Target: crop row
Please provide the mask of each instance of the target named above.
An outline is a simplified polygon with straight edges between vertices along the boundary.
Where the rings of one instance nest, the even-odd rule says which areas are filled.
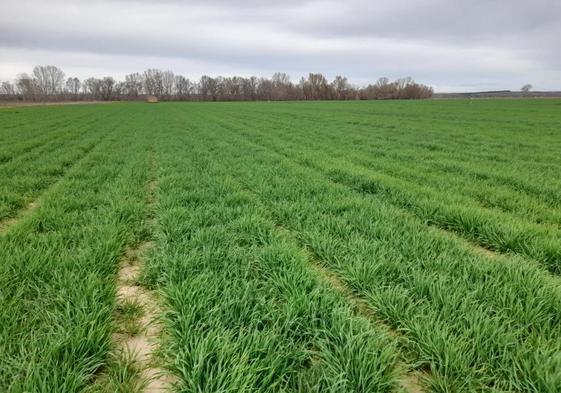
[[[427,391],[436,392],[561,392],[561,278],[543,269],[560,270],[558,179],[553,175],[561,162],[554,154],[559,142],[553,126],[558,119],[546,102],[527,103],[540,117],[519,112],[519,103],[384,103],[354,103],[204,104],[117,104],[103,107],[33,108],[0,112],[0,181],[0,218],[17,217],[0,236],[0,386],[2,392],[104,390],[98,382],[110,366],[114,344],[118,260],[126,249],[153,239],[154,245],[146,259],[141,284],[161,293],[165,309],[161,349],[164,366],[173,374],[178,391],[365,392]],[[40,203],[32,213],[19,218],[26,205],[39,197]],[[472,243],[499,251],[505,255],[477,250]],[[542,133],[537,139],[530,128],[537,123]],[[156,201],[150,198],[155,179]],[[145,222],[154,213],[156,225]],[[532,163],[532,152],[543,153]],[[121,377],[129,370],[113,369]]]
[[[528,129],[518,124],[505,130],[505,124],[494,130],[487,124],[487,128],[475,127],[473,116],[465,126],[440,124],[440,119],[420,118],[412,122],[405,122],[398,116],[391,118],[381,117],[379,112],[360,111],[361,116],[369,115],[372,119],[368,118],[357,121],[340,121],[353,116],[353,112],[336,113],[339,118],[330,115],[328,106],[315,109],[322,115],[305,119],[294,117],[295,110],[276,117],[274,113],[245,113],[227,112],[229,116],[242,120],[235,123],[262,124],[262,129],[278,133],[287,138],[314,137],[306,141],[341,152],[358,154],[379,162],[396,161],[402,165],[423,170],[427,168],[451,180],[450,174],[464,178],[470,184],[483,180],[492,181],[552,202],[559,204],[559,182],[556,175],[561,167],[561,161],[558,154],[559,144],[556,139],[543,137],[548,134],[543,123],[537,121],[534,127],[539,127],[540,138],[536,139]],[[405,112],[411,108],[401,107]]]
[[[166,124],[158,147],[160,162],[159,190],[157,214],[159,225],[155,252],[149,260],[145,281],[163,290],[169,310],[166,317],[169,337],[164,346],[168,366],[179,378],[179,389],[185,391],[254,391],[267,392],[290,391],[393,391],[403,371],[397,365],[394,339],[362,316],[353,314],[351,306],[310,268],[310,261],[297,243],[278,228],[256,199],[228,176],[227,170],[216,151],[203,145],[204,140]]]
[[[0,134],[0,165],[37,148],[48,142],[52,142],[62,136],[68,135],[69,131],[76,130],[76,126],[81,127],[83,123],[96,118],[101,121],[103,119],[92,114],[92,108],[88,108],[84,107],[81,111],[74,111],[62,110],[59,108],[37,108],[2,110],[0,113],[0,120],[2,123],[2,131]]]
[[[301,242],[311,249],[327,267],[337,272],[343,280],[362,296],[393,326],[403,332],[410,341],[407,349],[415,354],[410,364],[429,371],[429,386],[435,391],[507,390],[542,392],[555,392],[561,388],[561,377],[554,370],[558,369],[561,350],[560,295],[558,282],[531,263],[514,257],[497,260],[477,254],[462,242],[426,228],[421,222],[405,215],[382,197],[364,195],[337,183],[301,164],[253,141],[247,135],[239,134],[231,127],[225,128],[199,114],[190,113],[189,135],[198,142],[197,151],[211,145],[215,160],[222,164],[222,176],[232,176],[258,196],[276,218],[277,223],[296,232]]]
[[[451,155],[455,163],[466,164],[477,162],[485,172],[496,170],[509,173],[513,165],[520,169],[519,174],[536,175],[535,170],[561,165],[557,152],[559,143],[557,136],[559,118],[546,118],[557,113],[542,102],[541,114],[531,116],[526,112],[527,120],[514,122],[502,117],[500,121],[482,117],[481,112],[474,110],[470,113],[460,113],[456,107],[446,118],[442,113],[432,113],[426,103],[387,103],[373,105],[369,103],[357,104],[314,103],[304,107],[289,104],[272,107],[255,106],[240,112],[235,105],[221,108],[229,116],[251,120],[269,120],[269,128],[276,129],[285,125],[290,125],[284,131],[291,133],[299,130],[314,133],[321,127],[321,131],[338,144],[350,145],[357,150],[381,148],[377,152],[399,155],[407,153],[421,160],[430,157],[444,158]],[[512,117],[523,108],[512,109],[502,115]],[[501,112],[497,110],[495,114],[498,118]]]
[[[76,125],[72,124],[66,125],[56,137],[51,133],[46,136],[41,145],[16,157],[0,166],[0,220],[15,216],[20,210],[39,196],[41,192],[61,178],[69,169],[88,154],[107,134],[111,133],[118,123],[118,118],[114,115],[105,117],[97,116]]]
[[[367,194],[379,194],[398,206],[413,213],[426,222],[458,233],[481,246],[502,252],[514,252],[540,261],[552,271],[559,271],[561,264],[561,239],[558,226],[561,210],[546,205],[528,197],[522,199],[518,206],[519,210],[532,210],[534,215],[538,215],[537,220],[527,220],[527,213],[509,212],[495,206],[483,206],[476,198],[450,186],[446,176],[440,176],[437,181],[441,187],[428,186],[423,182],[411,182],[411,177],[415,175],[415,167],[405,171],[399,162],[384,163],[385,157],[368,159],[370,163],[380,162],[377,169],[353,163],[353,152],[338,150],[332,146],[338,146],[328,139],[315,138],[313,143],[305,139],[309,133],[292,134],[281,136],[279,132],[264,128],[262,123],[256,122],[238,125],[225,119],[219,122],[229,129],[240,130],[244,135],[253,140],[257,140],[283,154],[321,171],[334,181],[341,182]],[[517,199],[519,194],[514,190],[506,191],[502,188],[504,200],[510,202]],[[498,198],[501,193],[496,193],[497,184],[488,189]],[[401,172],[398,176],[391,176],[392,172]],[[409,173],[409,178],[403,176],[403,172]]]
[[[107,361],[113,332],[112,315],[115,304],[115,279],[118,258],[125,244],[137,241],[145,235],[142,224],[146,208],[145,204],[148,140],[144,133],[107,121],[106,128],[114,127],[115,131],[96,146],[59,181],[42,195],[41,204],[33,214],[14,225],[0,237],[0,356],[0,390],[14,392],[78,391],[91,384],[95,375]],[[101,132],[90,136],[90,140],[99,139]]]

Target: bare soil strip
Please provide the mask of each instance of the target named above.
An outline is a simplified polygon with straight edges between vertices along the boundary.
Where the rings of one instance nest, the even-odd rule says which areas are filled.
[[[144,392],[152,393],[170,391],[173,380],[158,364],[155,354],[162,329],[162,325],[158,318],[162,312],[159,301],[154,293],[138,284],[138,281],[142,266],[142,256],[146,254],[154,244],[146,242],[133,249],[128,249],[122,259],[118,276],[117,296],[119,304],[134,304],[142,308],[142,313],[136,321],[137,329],[132,330],[121,327],[120,331],[114,334],[114,341],[118,349],[130,354],[134,363],[139,366],[141,381],[138,381],[137,386],[142,386]]]
[[[365,318],[371,323],[381,328],[390,336],[395,338],[399,338],[401,334],[379,318],[367,301],[357,296],[335,273],[323,266],[316,256],[305,247],[300,244],[300,248],[305,255],[310,267],[319,277],[323,281],[345,298],[352,307],[355,315],[361,316]],[[421,381],[423,377],[423,372],[409,370],[405,364],[399,362],[398,367],[401,373],[399,380],[399,389],[404,392],[411,393],[423,393],[424,391],[421,385]],[[288,240],[299,244],[289,230],[277,224],[277,230]]]
[[[31,215],[39,205],[38,201],[36,200],[27,204],[23,209],[18,212],[16,216],[4,220],[0,220],[0,236],[6,232],[13,226],[25,218]]]
[[[154,292],[140,285],[139,280],[143,265],[143,259],[153,246],[152,242],[148,241],[142,243],[135,248],[127,248],[123,257],[121,258],[117,284],[117,295],[120,308],[124,309],[126,305],[133,305],[142,311],[132,323],[136,325],[132,328],[128,326],[119,326],[113,338],[117,350],[130,354],[132,362],[140,369],[136,386],[139,390],[149,393],[170,392],[175,379],[163,368],[159,364],[157,353],[163,327],[160,317],[163,313],[160,300]],[[151,178],[148,184],[147,201],[150,214],[153,214],[156,201],[156,177],[157,163],[152,152],[150,166]],[[148,217],[146,224],[152,230],[156,223],[154,217]],[[125,325],[130,325],[130,320]]]

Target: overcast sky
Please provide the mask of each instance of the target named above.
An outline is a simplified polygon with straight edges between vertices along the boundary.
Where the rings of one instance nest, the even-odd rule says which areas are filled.
[[[18,73],[31,71],[35,64],[52,64],[61,67],[67,75],[81,78],[111,76],[121,79],[125,74],[150,68],[168,69],[195,79],[204,74],[269,76],[276,71],[286,72],[295,80],[309,72],[321,72],[330,78],[338,74],[347,75],[352,83],[361,85],[385,75],[391,78],[411,76],[418,81],[432,85],[439,91],[472,91],[494,89],[517,89],[529,82],[537,89],[561,89],[561,0],[324,0],[320,1],[298,0],[158,0],[0,0],[0,80],[14,79]]]

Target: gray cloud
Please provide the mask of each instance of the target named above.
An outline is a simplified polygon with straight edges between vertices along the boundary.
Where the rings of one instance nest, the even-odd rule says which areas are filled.
[[[409,75],[440,90],[516,88],[529,81],[541,89],[561,89],[560,56],[557,41],[561,34],[561,4],[555,0],[512,1],[482,0],[437,0],[377,2],[366,0],[287,0],[283,1],[233,0],[188,1],[168,0],[153,2],[146,0],[96,0],[88,2],[54,0],[47,3],[39,0],[0,1],[3,16],[0,25],[0,79],[14,78],[17,72],[30,71],[34,64],[54,64],[79,77],[109,75],[120,77],[127,73],[157,66],[195,77],[203,73],[228,75],[237,74],[268,75],[276,71],[286,71],[297,77],[309,71],[319,71],[331,76],[342,73],[358,84],[373,80],[382,75],[393,77]]]

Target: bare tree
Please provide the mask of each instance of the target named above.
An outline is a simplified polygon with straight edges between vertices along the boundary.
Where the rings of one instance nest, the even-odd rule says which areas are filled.
[[[50,65],[45,66],[35,66],[33,70],[33,79],[41,94],[45,96],[52,96],[61,93],[64,80],[64,72],[57,67]]]
[[[84,93],[90,96],[91,98],[96,99],[100,99],[101,97],[101,80],[100,80],[96,78],[88,78],[88,79],[84,81],[83,86]]]
[[[137,73],[133,73],[125,76],[125,81],[123,85],[122,92],[130,98],[134,99],[138,97],[142,93],[143,83],[143,79],[141,74]]]
[[[398,98],[407,98],[405,92],[408,86],[414,83],[413,79],[410,77],[403,77],[405,78],[400,78],[395,81],[396,87]]]
[[[530,90],[534,87],[530,84],[525,84],[525,85],[521,87],[521,91],[524,93],[526,93],[530,92]]]
[[[258,80],[257,91],[257,95],[258,99],[262,100],[269,101],[273,99],[273,84],[271,80],[264,78],[259,78]]]
[[[217,100],[218,88],[216,79],[206,75],[203,75],[200,80],[199,85],[199,93],[203,101],[204,100],[210,100],[215,101]]]
[[[244,100],[243,93],[243,82],[244,78],[236,76],[230,78],[229,91],[231,95],[233,100]]]
[[[160,98],[163,94],[164,87],[163,84],[163,71],[156,69],[149,69],[143,72],[143,87],[145,92],[150,95],[154,95]]]
[[[352,89],[348,82],[348,79],[345,77],[337,75],[332,83],[332,89],[337,100],[345,100],[350,98]]]
[[[302,92],[302,96],[304,100],[308,100],[312,99],[312,95],[311,86],[307,79],[306,80],[303,76],[300,80],[298,85],[301,92]]]
[[[376,86],[379,87],[383,87],[389,85],[389,78],[385,77],[380,77],[376,82]]]
[[[248,100],[252,101],[256,100],[257,96],[257,88],[258,82],[257,77],[253,76],[251,77],[242,79],[241,84],[242,96],[244,100]]]
[[[18,75],[16,81],[16,85],[19,92],[21,94],[24,101],[29,100],[33,101],[38,99],[39,94],[39,90],[35,82],[32,77],[25,73]]]
[[[397,87],[400,89],[404,89],[407,86],[414,83],[414,80],[410,77],[403,77],[405,78],[400,78],[396,80]]]
[[[112,99],[113,97],[115,85],[115,80],[111,77],[104,77],[103,79],[99,81],[99,92],[102,100],[108,101]]]
[[[80,91],[81,87],[81,83],[79,79],[75,77],[73,78],[72,79],[71,77],[67,79],[65,84],[66,88],[66,92],[72,95],[76,98]]]
[[[273,75],[272,79],[273,95],[273,99],[278,100],[285,100],[289,99],[292,93],[293,87],[289,74],[278,72]]]
[[[176,75],[174,79],[175,90],[177,98],[180,100],[186,99],[186,98],[190,97],[193,92],[193,85],[190,80],[185,77],[181,75]]]
[[[0,84],[0,95],[3,95],[11,97],[16,96],[16,89],[14,85],[10,82],[9,81],[5,81]]]
[[[238,100],[242,100],[242,90],[241,77],[220,77],[220,76],[216,78],[217,92],[218,99],[227,101]]]
[[[409,83],[400,93],[400,98],[411,99],[415,99],[430,98],[433,93],[432,89],[420,84],[414,83]]]
[[[388,78],[380,78],[374,85],[370,85],[366,87],[359,92],[359,97],[362,99],[419,99],[432,97],[433,91],[431,87],[416,83],[412,78],[409,77],[405,78],[401,78],[391,83]]]
[[[385,99],[398,98],[394,97],[396,85],[394,83],[390,83],[389,78],[385,77],[380,77],[377,81],[374,88],[374,97],[371,98],[380,99]]]
[[[175,85],[175,77],[173,72],[168,70],[161,73],[162,81],[162,95],[168,99],[171,99],[172,97],[175,93],[174,89]]]
[[[310,73],[308,77],[308,81],[307,82],[309,86],[311,98],[309,98],[313,100],[320,99],[329,99],[329,86],[328,82],[326,78],[323,74],[319,73]]]
[[[149,69],[141,73],[133,73],[126,76],[124,81],[119,82],[108,76],[102,79],[88,78],[81,83],[78,78],[68,78],[64,84],[64,73],[55,66],[36,66],[33,71],[33,75],[19,74],[15,86],[6,82],[0,86],[0,95],[9,96],[18,95],[25,100],[50,99],[68,99],[70,94],[76,100],[81,90],[83,99],[100,99],[104,100],[123,99],[137,99],[143,94],[155,95],[163,99],[227,101],[254,100],[324,100],[337,99],[341,100],[354,99],[415,99],[430,98],[434,91],[428,86],[416,83],[411,77],[401,78],[393,82],[386,78],[380,78],[376,83],[360,88],[353,87],[345,76],[338,75],[330,83],[322,73],[310,73],[307,78],[301,78],[298,84],[292,83],[288,74],[280,72],[275,73],[270,79],[266,78],[231,76],[226,77],[220,76],[213,77],[206,75],[202,76],[199,82],[193,82],[181,75],[176,75],[171,71],[162,71],[158,69]],[[529,91],[532,85],[525,85],[522,91]]]

